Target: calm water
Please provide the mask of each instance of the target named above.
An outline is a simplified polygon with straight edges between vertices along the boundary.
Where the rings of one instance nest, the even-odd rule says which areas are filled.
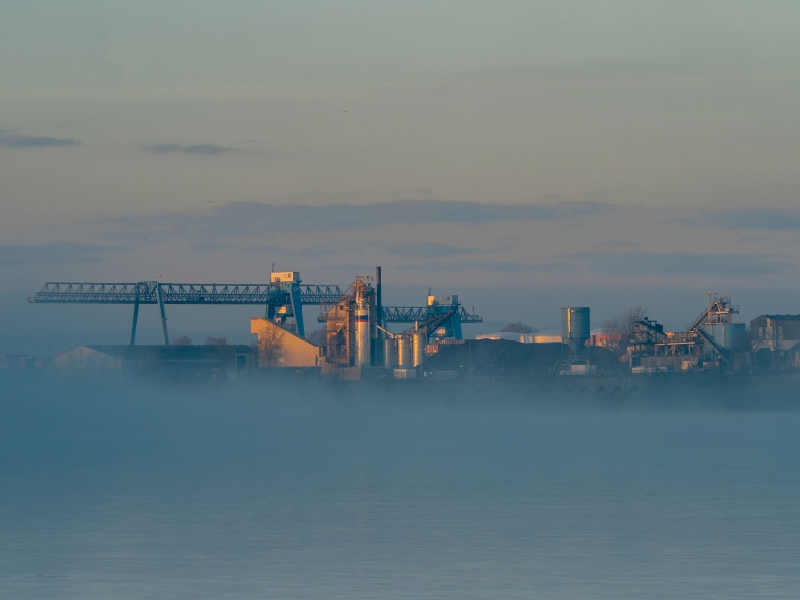
[[[4,383],[0,406],[0,598],[798,598],[800,588],[800,413],[737,412],[541,410],[515,398],[487,397],[483,403],[433,400],[413,396],[375,399],[347,398],[324,391],[168,388]]]

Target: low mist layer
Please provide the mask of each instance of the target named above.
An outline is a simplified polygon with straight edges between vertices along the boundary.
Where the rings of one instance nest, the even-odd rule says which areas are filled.
[[[15,598],[63,597],[290,598],[361,598],[392,597],[472,598],[659,597],[787,597],[800,586],[794,560],[800,555],[797,498],[800,469],[799,412],[587,409],[574,401],[571,409],[537,408],[530,400],[507,391],[464,399],[397,388],[396,393],[366,395],[364,387],[312,385],[201,388],[141,386],[95,382],[5,382],[0,408],[0,593]]]

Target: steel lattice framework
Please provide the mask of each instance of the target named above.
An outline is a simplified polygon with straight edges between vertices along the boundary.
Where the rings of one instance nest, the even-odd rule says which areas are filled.
[[[447,310],[449,307],[436,306],[412,307],[383,307],[384,321],[387,323],[423,323],[442,314],[442,309]],[[465,308],[459,307],[457,313],[460,317],[461,323],[483,323],[482,318],[476,315],[467,312]]]
[[[49,282],[33,297],[29,298],[30,303],[81,303],[104,304],[158,304],[159,287],[163,304],[244,304],[255,305],[278,304],[288,302],[289,293],[276,284],[205,284],[144,282],[132,283],[79,283]],[[327,304],[336,302],[344,295],[339,286],[325,285],[300,285],[301,303],[312,305]]]
[[[346,296],[338,285],[303,285],[298,283],[232,284],[171,283],[154,281],[128,283],[99,283],[49,282],[28,301],[32,303],[85,304],[128,304],[134,306],[130,343],[135,344],[139,305],[159,305],[165,344],[169,345],[165,305],[261,305],[267,307],[267,317],[272,318],[279,307],[290,307],[295,319],[298,335],[304,336],[302,305],[334,305]],[[422,307],[382,307],[383,321],[387,323],[427,323],[445,321],[453,324],[453,333],[460,339],[460,323],[482,323],[481,317],[468,313],[463,307],[434,305]]]

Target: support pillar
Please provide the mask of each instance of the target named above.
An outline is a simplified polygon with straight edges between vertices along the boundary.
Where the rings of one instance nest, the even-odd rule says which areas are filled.
[[[450,320],[453,333],[453,337],[458,340],[463,339],[462,331],[461,314],[459,309],[451,318]]]
[[[137,286],[134,308],[133,312],[132,327],[130,341],[131,346],[135,345],[135,341],[137,324],[139,307],[139,303],[138,284]]]
[[[295,319],[297,334],[300,338],[305,338],[301,292],[299,282],[294,282],[291,284],[290,301],[292,305],[292,311]]]
[[[164,338],[164,342],[165,346],[169,346],[169,340],[167,326],[167,320],[166,318],[162,292],[160,282],[156,282],[156,286],[157,296],[161,314],[162,326]]]

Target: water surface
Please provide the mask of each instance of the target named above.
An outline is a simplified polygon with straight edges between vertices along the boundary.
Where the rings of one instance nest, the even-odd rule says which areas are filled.
[[[0,404],[0,597],[17,598],[797,598],[800,592],[800,413],[784,412],[540,409],[527,400],[498,396],[467,402],[426,398],[413,394],[373,399],[335,393],[326,388],[157,388],[111,383],[7,383]]]

